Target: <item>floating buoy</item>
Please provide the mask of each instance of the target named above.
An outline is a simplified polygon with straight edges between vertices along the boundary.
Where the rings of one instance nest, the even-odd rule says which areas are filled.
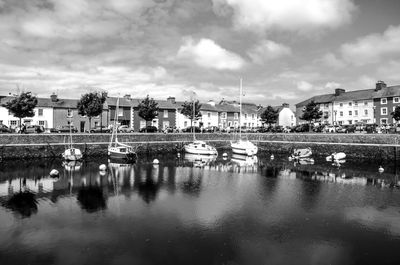
[[[272,160],[274,159],[274,155],[272,154],[270,157],[271,161]]]
[[[380,172],[378,173],[383,173],[384,171],[384,169],[381,165],[378,170]]]
[[[102,164],[99,166],[99,170],[102,171],[106,171],[107,168],[105,164]]]
[[[153,164],[159,164],[159,160],[158,159],[154,159],[153,162]]]
[[[223,153],[222,155],[223,157],[227,157],[228,156],[227,153]]]
[[[51,170],[49,175],[52,177],[58,177],[59,175],[59,171],[55,169],[53,169]]]

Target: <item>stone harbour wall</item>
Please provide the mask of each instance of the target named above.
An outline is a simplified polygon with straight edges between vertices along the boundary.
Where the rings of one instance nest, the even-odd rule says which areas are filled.
[[[394,159],[399,156],[399,135],[388,134],[287,134],[247,134],[248,139],[253,141],[259,146],[260,152],[290,154],[294,148],[311,147],[315,155],[327,156],[333,152],[345,152],[349,158]],[[1,134],[0,139],[0,157],[4,159],[50,157],[60,157],[65,147],[65,142],[69,140],[69,134],[28,134],[24,135],[14,134]],[[182,151],[183,145],[193,139],[192,134],[173,134],[151,133],[146,134],[138,133],[122,134],[118,136],[120,142],[124,142],[136,147],[138,153],[176,153]],[[73,134],[74,146],[79,147],[86,156],[106,155],[110,134]],[[229,150],[229,142],[235,139],[237,135],[225,133],[205,133],[196,135],[196,139],[206,141],[220,149]]]

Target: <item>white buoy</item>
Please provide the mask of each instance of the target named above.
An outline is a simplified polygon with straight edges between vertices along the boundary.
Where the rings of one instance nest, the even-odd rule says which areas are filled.
[[[228,156],[227,153],[223,153],[222,155],[223,157],[227,157]]]
[[[272,154],[270,157],[271,161],[272,160],[274,159],[274,155]]]
[[[59,175],[59,171],[55,169],[53,169],[51,170],[49,175],[52,177],[58,177]]]
[[[99,166],[99,170],[102,171],[106,171],[107,168],[105,164],[102,164]]]
[[[380,172],[378,173],[383,173],[384,171],[384,169],[381,165],[378,170]]]
[[[154,159],[153,162],[153,164],[159,164],[159,160],[158,159]]]

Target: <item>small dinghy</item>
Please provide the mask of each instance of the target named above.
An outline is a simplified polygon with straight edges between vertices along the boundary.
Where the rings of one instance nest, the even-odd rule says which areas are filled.
[[[308,158],[312,156],[312,152],[311,148],[305,148],[303,149],[295,149],[290,157],[292,159],[301,159]]]
[[[346,154],[342,152],[336,153],[336,152],[326,157],[326,161],[337,161],[344,160],[346,158]]]

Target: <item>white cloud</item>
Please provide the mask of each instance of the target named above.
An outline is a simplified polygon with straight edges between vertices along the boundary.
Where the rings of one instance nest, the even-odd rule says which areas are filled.
[[[188,38],[182,46],[178,49],[177,57],[183,59],[188,59],[194,61],[198,65],[205,68],[211,68],[219,70],[237,70],[243,67],[245,63],[243,59],[238,55],[223,48],[217,44],[213,40],[207,39],[201,39],[198,43],[194,43],[192,38]]]
[[[400,25],[395,27],[391,26],[382,34],[372,34],[361,38],[356,41],[357,42],[344,44],[341,47],[341,51],[343,58],[350,63],[357,65],[363,65],[373,63],[377,63],[383,61],[387,57],[391,57],[395,56],[399,57],[400,51]]]
[[[325,65],[332,68],[336,69],[340,69],[346,66],[345,62],[344,62],[336,57],[333,53],[327,53],[319,60],[317,60],[321,62]]]
[[[314,87],[311,83],[304,81],[300,81],[296,83],[298,89],[302,91],[309,91],[313,89]]]
[[[247,53],[253,62],[258,64],[262,64],[271,60],[284,56],[290,55],[291,53],[291,48],[281,44],[269,40],[265,40],[263,41],[257,45],[251,48]]]
[[[254,30],[267,30],[273,28],[283,30],[306,32],[310,30],[314,30],[320,28],[336,28],[351,21],[351,13],[355,10],[355,6],[351,0],[304,0],[300,1],[286,0],[251,0],[213,0],[213,4],[214,12],[219,15],[226,15],[233,13],[234,22],[236,27]]]
[[[325,88],[329,89],[333,89],[340,88],[341,86],[341,84],[340,83],[332,82],[328,82],[327,84],[326,82]]]

